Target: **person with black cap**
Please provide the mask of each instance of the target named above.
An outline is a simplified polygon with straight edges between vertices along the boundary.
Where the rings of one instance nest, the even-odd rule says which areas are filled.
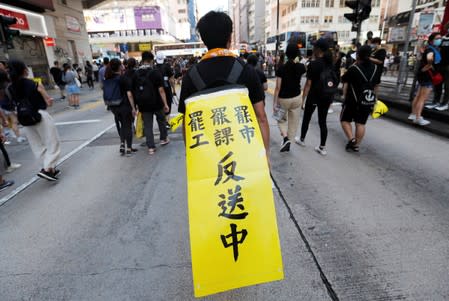
[[[280,151],[283,152],[288,152],[290,149],[290,140],[295,138],[299,122],[301,102],[301,86],[300,84],[302,76],[306,71],[305,66],[300,63],[295,63],[295,60],[299,53],[297,44],[288,44],[286,50],[287,61],[284,65],[280,66],[276,72],[276,85],[274,93],[273,111],[275,112],[282,108],[285,112],[285,118],[279,119],[278,124],[283,140]]]
[[[296,143],[302,146],[305,146],[305,139],[312,116],[316,108],[318,109],[318,118],[321,135],[321,140],[320,145],[315,148],[318,153],[324,156],[328,154],[325,148],[328,133],[327,126],[327,120],[328,110],[332,102],[333,98],[322,94],[321,75],[325,70],[333,69],[333,56],[329,49],[329,45],[327,41],[321,38],[314,44],[313,53],[315,60],[312,60],[309,65],[307,71],[307,81],[304,88],[302,98],[304,113],[301,130],[301,136],[295,138]]]
[[[374,87],[376,83],[377,66],[370,60],[371,56],[371,47],[367,45],[363,45],[357,52],[357,56],[356,63],[348,69],[346,73],[342,76],[343,88],[343,96],[345,100],[342,109],[340,119],[343,130],[348,139],[346,150],[357,152],[359,151],[359,146],[365,134],[365,125],[373,109],[368,106],[362,104],[362,100],[357,98],[365,92],[363,89],[368,81],[373,86],[370,93],[372,98],[375,98],[374,91]],[[351,122],[355,122],[355,137],[354,137]],[[375,103],[375,99],[373,99],[373,104]]]

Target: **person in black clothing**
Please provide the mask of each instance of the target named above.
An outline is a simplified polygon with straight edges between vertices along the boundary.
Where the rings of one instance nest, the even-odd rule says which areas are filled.
[[[146,138],[146,144],[150,155],[154,154],[156,150],[153,128],[154,117],[156,117],[160,133],[160,144],[163,146],[167,145],[170,141],[168,137],[168,132],[166,126],[165,113],[169,112],[169,107],[167,101],[163,84],[163,79],[159,70],[153,69],[154,54],[146,51],[142,53],[142,64],[135,72],[133,79],[133,89],[132,98],[142,115],[144,126],[144,131]],[[143,74],[154,90],[152,94],[153,99],[149,99],[141,100],[137,99],[136,89],[142,89],[139,86],[139,79]]]
[[[42,84],[37,84],[28,78],[28,69],[22,61],[12,60],[8,64],[11,81],[12,83],[7,90],[16,106],[26,108],[29,113],[28,116],[32,116],[35,121],[40,119],[37,123],[33,122],[26,124],[22,122],[19,114],[19,121],[24,125],[23,130],[29,142],[31,148],[36,157],[42,159],[43,167],[37,175],[49,181],[56,181],[60,172],[56,167],[60,153],[60,142],[58,132],[53,119],[47,111],[47,107],[52,105],[53,100],[47,93]]]
[[[333,56],[329,49],[328,42],[324,39],[320,38],[315,44],[313,49],[315,60],[311,61],[307,70],[307,81],[303,93],[304,113],[301,130],[301,136],[295,142],[302,146],[305,146],[305,139],[312,116],[316,108],[318,109],[318,118],[321,135],[320,145],[314,149],[323,156],[327,154],[325,147],[328,133],[327,126],[327,120],[328,111],[333,99],[327,99],[321,95],[321,86],[322,88],[320,77],[323,71],[328,68],[333,69]]]
[[[61,100],[65,99],[65,87],[66,83],[62,80],[63,71],[62,70],[59,66],[59,62],[58,61],[54,61],[54,65],[50,70],[50,72],[56,85],[57,85],[60,91],[61,95]]]
[[[286,118],[277,121],[283,140],[280,151],[285,152],[290,150],[291,141],[295,136],[298,128],[299,122],[301,102],[301,86],[300,84],[302,76],[306,71],[304,64],[294,62],[299,53],[297,44],[288,44],[286,50],[287,62],[276,70],[276,85],[274,93],[273,111],[275,112],[281,108],[286,112]]]
[[[373,38],[370,45],[373,50],[373,51],[370,58],[371,62],[377,65],[377,69],[374,81],[375,85],[375,90],[376,94],[378,93],[378,89],[381,81],[381,77],[383,72],[383,69],[384,61],[386,57],[386,50],[382,48],[381,47],[381,39],[378,37],[374,38]]]
[[[355,65],[351,66],[343,76],[342,81],[344,84],[343,90],[345,102],[344,102],[340,118],[342,128],[349,141],[346,146],[346,150],[359,151],[359,146],[365,134],[365,125],[372,110],[358,104],[358,100],[356,99],[356,95],[359,95],[360,90],[364,83],[364,79],[360,71],[364,74],[367,79],[374,78],[375,66],[370,60],[371,50],[370,46],[365,45],[360,48],[357,53],[357,59]],[[356,127],[355,138],[353,134],[351,122],[355,122]]]
[[[253,54],[250,54],[247,59],[247,63],[253,66],[254,67],[261,82],[263,86],[264,91],[266,91],[268,88],[267,78],[265,74],[260,68],[256,68],[259,60],[257,56]]]
[[[204,43],[209,50],[219,48],[227,52],[230,47],[232,30],[232,20],[226,13],[211,11],[198,20],[197,28]],[[247,64],[245,65],[237,83],[246,86],[249,92],[249,97],[252,103],[261,131],[267,155],[269,157],[269,128],[264,103],[264,92],[256,71],[252,66]],[[236,60],[243,64],[241,60],[233,56],[218,56],[203,60],[197,65],[197,69],[208,88],[220,87],[227,84],[223,79],[227,78]],[[197,91],[188,72],[183,79],[178,111],[184,114],[186,109],[185,104],[185,100]]]
[[[105,71],[105,82],[110,81],[114,81],[118,76],[120,79],[116,83],[119,87],[122,97],[122,102],[117,106],[110,106],[110,111],[114,114],[114,118],[120,123],[120,153],[123,155],[129,155],[137,150],[132,147],[132,138],[133,134],[132,131],[133,117],[136,113],[135,106],[133,100],[128,98],[127,94],[130,89],[130,83],[129,76],[125,75],[121,76],[121,62],[117,59],[112,59]],[[126,150],[125,147],[125,141],[126,143]]]
[[[170,64],[166,63],[165,62],[165,56],[160,51],[156,56],[156,63],[155,67],[161,72],[163,79],[163,83],[167,101],[169,107],[169,111],[165,113],[167,117],[171,112],[171,108],[173,100],[173,96],[176,95],[174,75],[173,69],[171,68]]]
[[[442,75],[444,80],[442,84],[435,88],[435,95],[434,99],[435,101],[435,105],[429,105],[439,111],[444,111],[449,109],[449,49],[449,32],[442,38],[441,47],[440,45],[441,60],[439,70]],[[441,101],[442,90],[444,86],[444,95]],[[445,25],[446,31],[449,26],[449,22]]]
[[[92,89],[94,88],[93,73],[93,68],[92,64],[88,61],[86,61],[85,73],[86,75],[88,87]]]

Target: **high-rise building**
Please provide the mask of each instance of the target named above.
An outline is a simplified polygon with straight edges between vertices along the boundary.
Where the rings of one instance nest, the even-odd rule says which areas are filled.
[[[198,12],[196,2],[196,0],[188,0],[187,3],[188,16],[188,20],[190,27],[190,35],[189,42],[196,42],[198,41],[198,37],[196,31],[196,26],[198,19]]]

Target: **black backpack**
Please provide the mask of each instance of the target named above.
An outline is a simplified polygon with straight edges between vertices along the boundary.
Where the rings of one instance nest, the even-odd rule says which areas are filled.
[[[106,106],[118,106],[122,103],[123,99],[123,97],[120,88],[120,76],[116,76],[113,78],[109,79],[105,79],[103,82],[103,96],[104,102]]]
[[[328,66],[326,66],[324,70],[321,72],[320,77],[320,92],[322,96],[322,99],[329,100],[333,99],[334,95],[338,93],[338,82],[339,84],[338,78],[335,72],[332,67]]]
[[[22,97],[18,97],[11,85],[5,90],[7,95],[16,105],[17,114],[18,122],[23,126],[32,126],[37,124],[41,121],[42,117],[40,113],[32,106],[28,98],[30,91],[26,91]],[[37,84],[35,84],[35,89],[37,89]]]
[[[360,87],[359,94],[355,92],[353,85],[351,87],[354,97],[358,104],[363,107],[371,110],[373,109],[377,99],[374,89],[373,79],[377,71],[377,65],[374,65],[374,70],[369,80],[361,69],[357,65],[353,65],[353,68],[356,68],[362,76],[364,81]]]
[[[147,110],[157,110],[161,108],[161,102],[155,92],[154,86],[150,78],[150,73],[155,70],[151,68],[143,68],[135,71],[133,78],[132,91],[135,102],[140,109]]]

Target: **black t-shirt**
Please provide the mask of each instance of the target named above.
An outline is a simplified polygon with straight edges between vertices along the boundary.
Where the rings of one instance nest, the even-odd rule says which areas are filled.
[[[216,57],[202,61],[197,65],[198,71],[203,80],[208,88],[212,88],[227,85],[226,79],[229,75],[236,58],[230,57]],[[237,84],[243,85],[249,89],[249,98],[253,104],[263,101],[265,97],[262,85],[256,72],[253,66],[245,65],[241,75],[237,82]],[[193,83],[188,72],[183,79],[178,110],[181,113],[185,113],[185,100],[194,93],[198,92]]]
[[[353,94],[358,95],[362,92],[361,88],[365,82],[365,80],[358,69],[354,66],[351,66],[347,71],[342,77],[342,82],[349,84],[348,90],[346,94],[345,104],[353,104],[357,103],[357,99]],[[368,80],[372,77],[374,72],[375,66],[372,62],[365,64],[356,64],[360,69]]]
[[[260,81],[262,84],[267,83],[267,78],[263,71],[261,71],[261,70],[257,68],[255,69],[260,80]]]
[[[325,70],[326,66],[325,62],[322,58],[318,58],[315,60],[311,61],[307,69],[307,80],[311,80],[311,86],[307,99],[313,102],[313,103],[317,103],[319,101],[324,99],[322,99],[321,88],[321,82],[320,77],[321,73]]]
[[[440,47],[441,59],[441,63],[439,63],[443,66],[448,66],[449,64],[449,35],[447,35],[442,38],[442,42]]]
[[[375,50],[372,54],[371,56],[375,59],[376,59],[382,62],[378,64],[377,65],[377,69],[376,73],[375,82],[376,85],[380,83],[381,78],[383,71],[383,67],[384,61],[386,57],[386,50],[381,48],[382,49]]]
[[[56,67],[52,67],[50,70],[50,74],[51,73],[54,80],[57,85],[65,84],[64,83],[62,80],[62,70],[60,68]]]
[[[282,80],[279,95],[280,98],[292,98],[300,95],[301,91],[301,86],[300,84],[302,75],[306,72],[305,66],[300,63],[295,63],[292,61],[287,61],[287,63],[279,67],[276,72],[276,77],[280,77]]]
[[[12,84],[9,89],[13,97],[15,97],[18,99],[13,99],[13,102],[24,98],[28,99],[29,102],[33,110],[37,112],[39,110],[46,110],[47,106],[46,102],[41,94],[37,89],[38,84],[29,79],[23,78],[18,81]]]
[[[433,53],[434,55],[433,57],[435,62],[435,54],[433,50],[429,47],[427,47],[422,55],[420,63],[420,65],[417,76],[417,79],[419,83],[431,83],[432,81],[428,72],[429,71],[423,72],[421,70],[424,66],[428,64],[427,57],[427,56],[429,53]],[[437,68],[437,67],[435,63],[433,64],[433,65],[436,70]]]
[[[172,69],[169,64],[163,63],[165,64],[157,64],[156,67],[161,73],[163,78],[163,83],[165,94],[166,92],[167,101],[170,102],[173,96],[171,85],[169,81],[169,80],[173,75],[174,77],[174,73]]]

